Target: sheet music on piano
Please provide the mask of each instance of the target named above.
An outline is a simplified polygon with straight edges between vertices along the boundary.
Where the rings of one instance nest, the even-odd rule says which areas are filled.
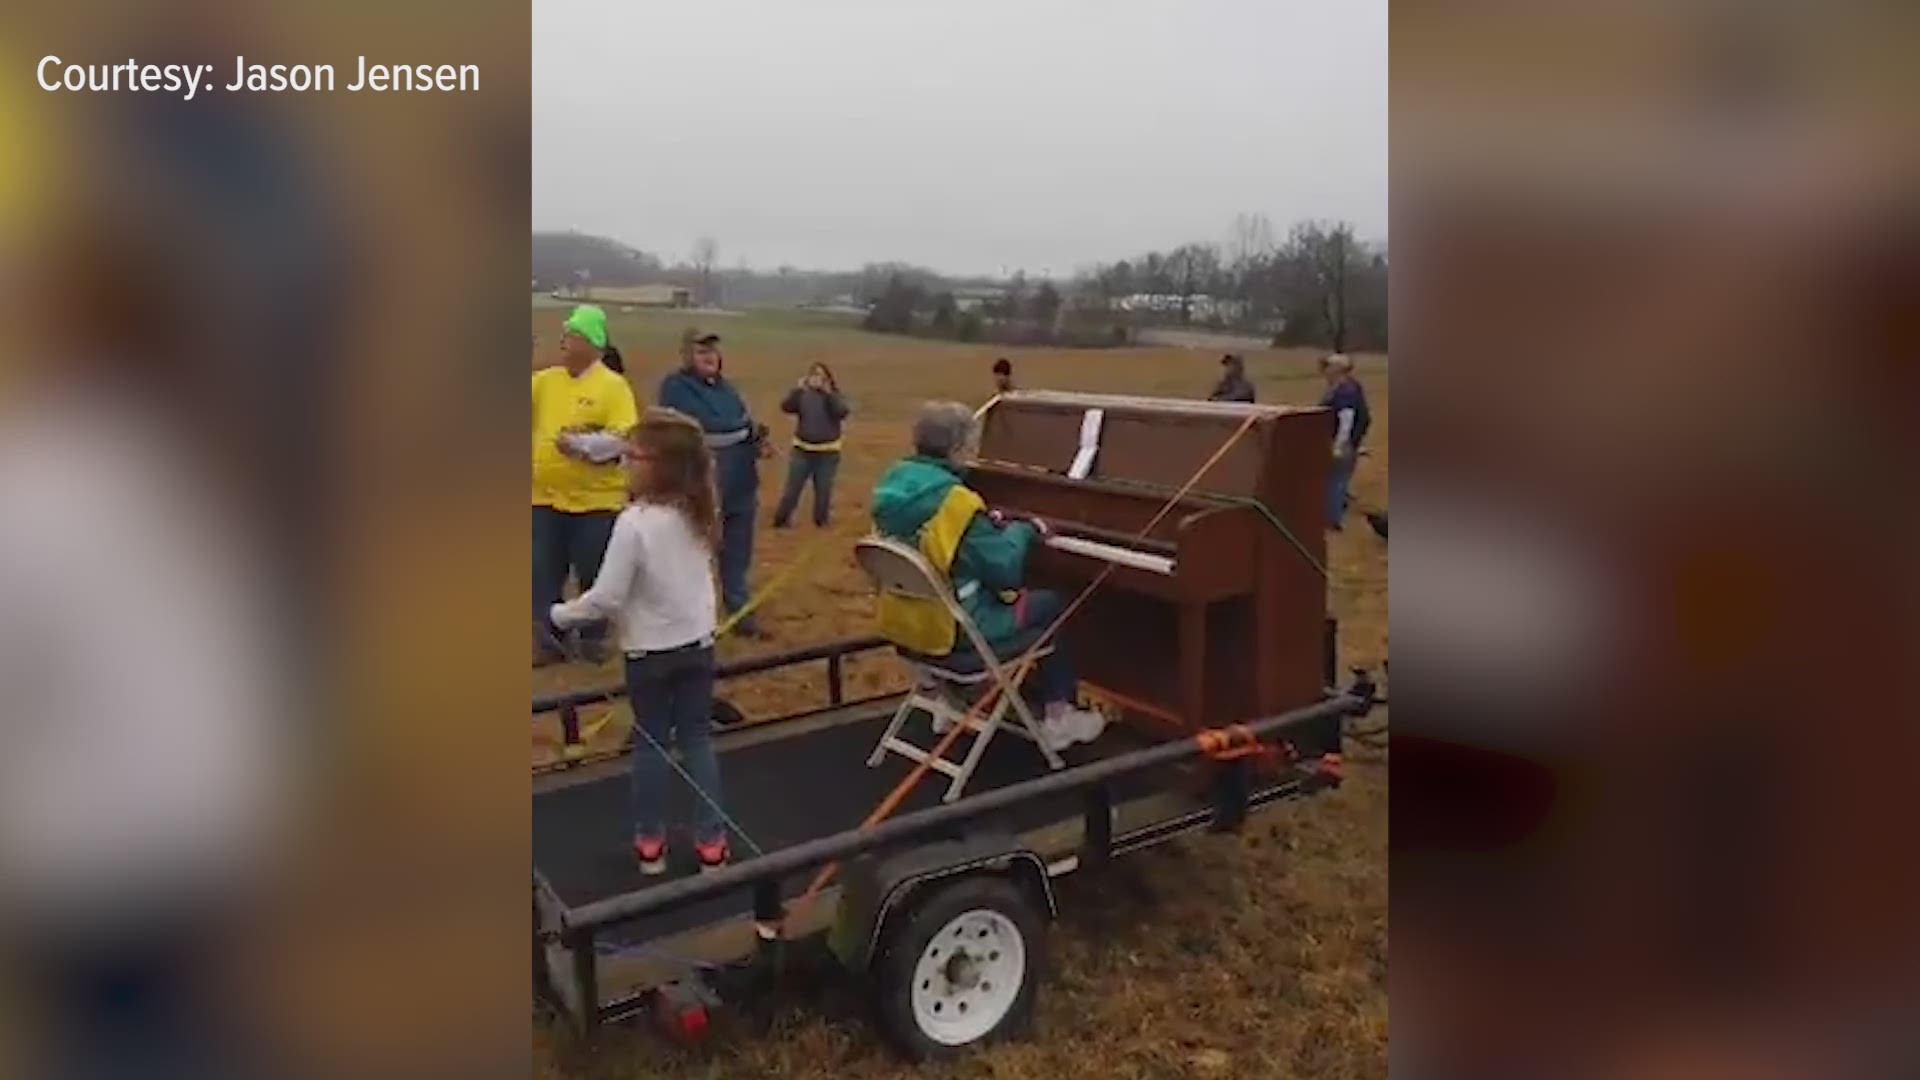
[[[1082,419],[1079,447],[1067,473],[1069,479],[1082,480],[1089,478],[1099,446],[1099,438],[1104,412],[1101,408],[1088,409]]]

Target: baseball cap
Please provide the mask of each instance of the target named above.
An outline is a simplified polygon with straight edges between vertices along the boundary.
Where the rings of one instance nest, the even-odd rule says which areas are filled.
[[[608,341],[607,322],[606,315],[602,309],[593,305],[582,305],[575,308],[563,324],[563,330],[577,334],[593,344],[596,348],[605,349]]]

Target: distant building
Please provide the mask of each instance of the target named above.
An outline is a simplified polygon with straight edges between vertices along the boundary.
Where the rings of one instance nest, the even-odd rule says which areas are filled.
[[[692,306],[692,293],[690,288],[668,284],[652,284],[647,285],[620,287],[593,287],[587,296],[594,301],[638,307],[673,308],[684,308]]]
[[[1164,313],[1176,313],[1186,308],[1193,318],[1205,321],[1237,321],[1246,315],[1249,306],[1243,301],[1214,298],[1206,294],[1195,294],[1189,297],[1172,294],[1137,293],[1111,300],[1111,309],[1130,312],[1141,311]]]
[[[963,312],[976,310],[989,305],[998,303],[1005,299],[1007,292],[1004,288],[990,287],[963,287],[952,290],[956,309]]]

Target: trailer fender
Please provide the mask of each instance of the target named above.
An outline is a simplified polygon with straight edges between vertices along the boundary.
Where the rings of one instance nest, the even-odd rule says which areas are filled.
[[[1026,891],[1049,921],[1057,916],[1057,907],[1044,860],[1005,832],[983,832],[959,839],[926,844],[881,858],[863,857],[852,861],[845,872],[836,919],[828,940],[832,952],[849,971],[864,972],[870,966],[890,919],[909,906],[915,893],[929,885],[974,873],[1005,877]]]

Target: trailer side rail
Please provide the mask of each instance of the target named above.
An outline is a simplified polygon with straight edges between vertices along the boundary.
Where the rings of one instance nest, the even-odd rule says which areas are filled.
[[[824,704],[757,720],[755,724],[770,724],[816,716],[836,709],[868,704],[897,696],[898,690],[849,699],[845,685],[845,663],[848,656],[893,647],[884,639],[873,636],[832,641],[802,648],[752,656],[722,663],[716,667],[716,680],[733,679],[801,664],[826,661],[826,700]],[[536,695],[531,700],[531,715],[535,720],[550,712],[559,714],[564,744],[576,748],[581,747],[580,710],[584,707],[613,702],[627,697],[625,684],[611,684],[593,688]],[[612,750],[586,754],[563,763],[534,767],[537,774],[620,756],[624,751]]]

